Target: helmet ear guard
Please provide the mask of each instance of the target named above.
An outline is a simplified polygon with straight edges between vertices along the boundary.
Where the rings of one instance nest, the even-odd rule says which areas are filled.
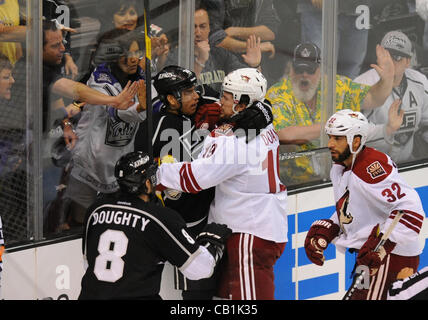
[[[355,111],[349,109],[345,109],[337,112],[330,117],[326,123],[325,128],[325,133],[329,135],[340,136],[346,136],[347,142],[349,146],[351,154],[355,154],[361,151],[367,140],[369,129],[369,124],[367,119],[361,112]],[[353,141],[356,136],[360,136],[361,140],[360,145],[358,149],[354,151],[352,147]]]

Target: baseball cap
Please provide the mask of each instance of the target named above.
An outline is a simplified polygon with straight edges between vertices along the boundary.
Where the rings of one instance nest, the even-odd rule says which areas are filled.
[[[392,54],[408,57],[408,58],[412,57],[412,44],[410,40],[403,32],[399,31],[389,31],[383,38],[381,42],[381,46],[388,50]]]
[[[319,66],[321,61],[320,54],[320,49],[315,44],[311,43],[304,43],[296,46],[294,51],[293,62],[293,68],[297,73],[305,71],[309,73],[314,73]]]

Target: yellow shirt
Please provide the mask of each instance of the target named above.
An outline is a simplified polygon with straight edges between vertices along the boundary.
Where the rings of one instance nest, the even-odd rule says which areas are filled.
[[[18,26],[20,22],[19,7],[18,0],[7,0],[0,4],[0,24],[7,26]],[[21,54],[21,48],[19,42],[0,42],[0,52],[9,58],[10,62],[14,65],[16,61],[20,58]]]
[[[310,109],[301,101],[294,97],[291,80],[285,79],[275,84],[267,91],[266,98],[271,102],[274,119],[273,120],[274,128],[278,131],[283,128],[290,126],[306,126],[321,122],[321,88],[319,87],[317,91],[317,102],[315,111],[312,113]],[[370,86],[359,84],[346,77],[337,75],[336,78],[336,110],[347,109],[351,109],[355,111],[360,111],[360,107],[370,88]],[[292,160],[287,160],[281,167],[281,171],[286,177],[284,183],[299,183],[308,182],[310,178],[316,175],[317,171],[310,158],[303,157]],[[297,147],[296,151],[310,150],[320,146],[320,141],[318,139]]]

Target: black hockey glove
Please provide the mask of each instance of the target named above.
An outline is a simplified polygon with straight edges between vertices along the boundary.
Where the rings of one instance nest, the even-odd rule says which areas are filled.
[[[269,101],[265,99],[264,101],[256,101],[250,106],[246,108],[242,111],[235,115],[230,118],[230,122],[232,122],[235,124],[234,129],[235,133],[239,136],[240,130],[238,129],[243,129],[247,137],[247,143],[257,136],[260,132],[262,130],[274,121],[273,120],[272,108]]]
[[[205,246],[215,259],[216,263],[220,260],[223,254],[225,243],[233,231],[224,224],[210,223],[205,226],[201,233],[197,236],[196,243],[202,246]]]

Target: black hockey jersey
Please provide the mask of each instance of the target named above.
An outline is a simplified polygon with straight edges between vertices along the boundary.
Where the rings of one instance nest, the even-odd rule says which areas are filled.
[[[182,115],[176,115],[163,110],[153,115],[153,130],[154,132],[152,141],[153,149],[153,155],[155,158],[170,154],[179,162],[184,161],[191,161],[199,155],[203,143],[204,136],[196,130],[192,119]],[[177,198],[169,198],[165,195],[163,199],[165,206],[173,209],[180,213],[190,229],[194,234],[198,234],[207,221],[207,217],[210,205],[214,197],[214,187],[195,194],[181,193]],[[135,146],[135,151],[148,151],[147,140],[147,119],[141,125],[136,135]]]
[[[106,195],[95,202],[88,210],[85,220],[82,245],[82,249],[87,265],[86,271],[82,279],[79,299],[159,299],[160,285],[164,262],[168,261],[173,265],[180,267],[193,259],[193,255],[199,247],[185,229],[185,222],[176,212],[168,208],[159,206],[153,203],[147,203],[135,196],[119,193]]]

